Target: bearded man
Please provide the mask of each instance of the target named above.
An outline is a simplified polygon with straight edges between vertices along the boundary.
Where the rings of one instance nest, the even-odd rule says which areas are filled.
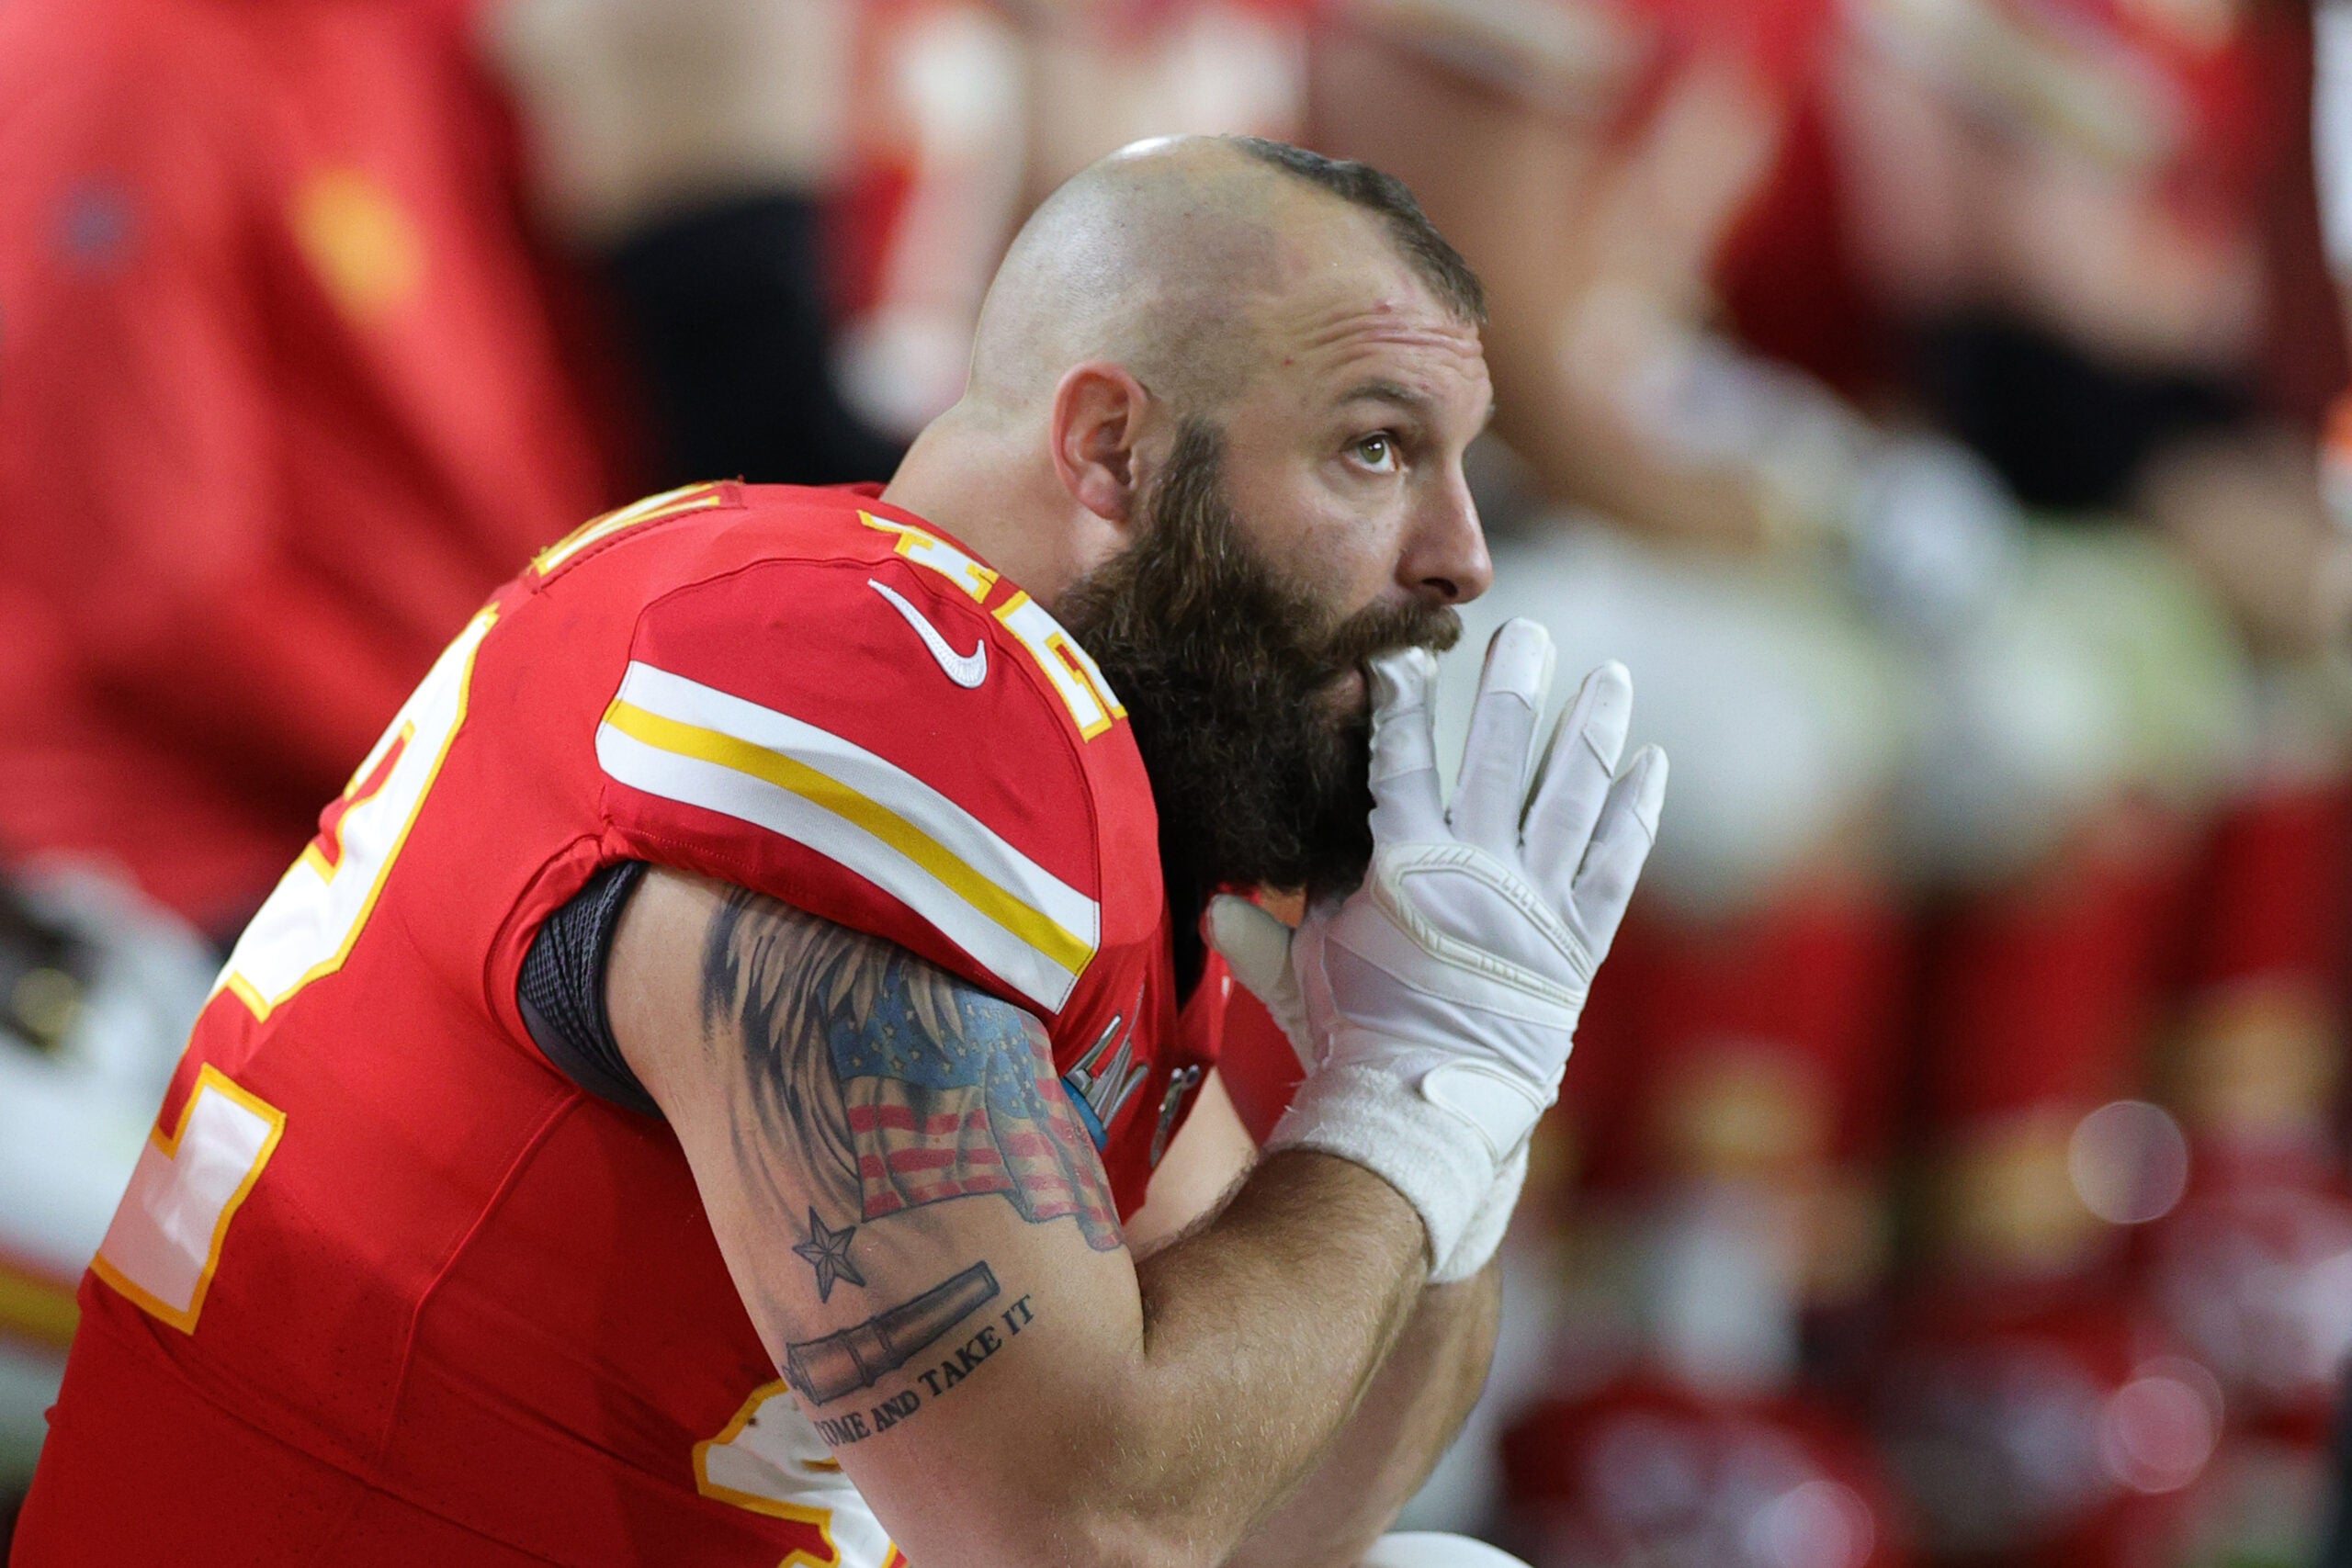
[[[1537,765],[1550,645],[1526,625],[1497,637],[1452,813],[1441,802],[1427,706],[1433,660],[1489,569],[1459,458],[1489,413],[1476,281],[1393,180],[1270,142],[1190,141],[1135,148],[1074,178],[1019,236],[989,297],[967,397],[924,434],[884,492],[694,486],[598,520],[541,554],[445,654],[232,954],[82,1297],[84,1316],[17,1560],[479,1564],[1171,1564],[1467,1560],[1468,1543],[1374,1544],[1475,1396],[1492,1337],[1495,1247],[1583,998],[1653,837],[1666,770],[1646,753],[1618,775],[1630,694],[1621,668],[1595,672]],[[1297,937],[1238,898],[1210,912],[1218,943],[1314,1062],[1266,1156],[1217,1204],[1250,1154],[1208,1085],[1226,979],[1194,937],[1207,892],[1259,883],[1317,895]]]

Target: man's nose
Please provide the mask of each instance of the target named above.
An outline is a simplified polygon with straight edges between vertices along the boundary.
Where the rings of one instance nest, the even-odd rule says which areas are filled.
[[[1445,484],[1430,493],[1415,513],[1399,562],[1398,581],[1414,593],[1451,604],[1476,598],[1492,585],[1493,567],[1476,510],[1465,480],[1457,468]]]

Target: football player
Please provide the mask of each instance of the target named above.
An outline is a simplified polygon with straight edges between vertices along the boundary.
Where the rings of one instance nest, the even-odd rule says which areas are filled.
[[[443,654],[236,947],[81,1295],[82,1325],[17,1545],[18,1568],[96,1561],[481,1564],[1471,1562],[1467,1542],[1375,1541],[1476,1394],[1493,1335],[1493,1253],[1589,987],[1657,829],[1665,759],[1624,750],[1629,679],[1604,664],[1540,748],[1551,644],[1527,623],[1495,638],[1450,808],[1434,765],[1431,658],[1491,570],[1459,460],[1490,412],[1477,280],[1392,179],[1269,141],[1189,140],[1137,146],[1066,185],[1018,237],[985,306],[968,389],[879,492],[696,485],[598,519],[538,556]],[[1226,973],[1195,935],[1212,890],[1254,884],[1310,891],[1297,931],[1237,897],[1208,906],[1217,946],[1312,1064],[1259,1164],[1209,1085]],[[1230,1192],[1198,1214],[1137,1213],[1152,1187]]]

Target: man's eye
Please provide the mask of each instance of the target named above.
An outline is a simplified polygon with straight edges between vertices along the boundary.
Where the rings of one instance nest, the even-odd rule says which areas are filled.
[[[1393,438],[1385,432],[1362,437],[1354,444],[1353,452],[1367,467],[1385,470],[1396,467],[1396,454]]]

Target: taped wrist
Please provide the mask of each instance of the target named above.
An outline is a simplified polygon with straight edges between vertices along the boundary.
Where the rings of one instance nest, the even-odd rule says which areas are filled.
[[[1439,1269],[1458,1264],[1456,1251],[1495,1187],[1498,1170],[1484,1136],[1473,1123],[1426,1099],[1390,1072],[1369,1066],[1344,1065],[1317,1070],[1306,1078],[1266,1145],[1268,1154],[1292,1148],[1308,1149],[1350,1160],[1383,1178],[1419,1213],[1427,1233],[1432,1280],[1440,1282]]]
[[[1523,1142],[1505,1162],[1486,1201],[1475,1214],[1451,1254],[1431,1268],[1430,1283],[1442,1284],[1467,1279],[1480,1272],[1496,1253],[1507,1231],[1526,1176],[1529,1146]]]

